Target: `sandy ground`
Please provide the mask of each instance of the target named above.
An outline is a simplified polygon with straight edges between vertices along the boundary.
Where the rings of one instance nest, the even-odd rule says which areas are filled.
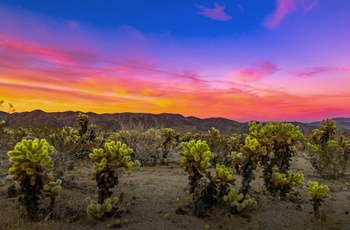
[[[253,196],[258,202],[258,206],[253,210],[244,213],[240,215],[222,215],[219,210],[210,217],[205,219],[197,218],[191,214],[179,215],[175,213],[179,207],[191,208],[192,202],[191,195],[185,192],[188,184],[188,177],[178,165],[178,158],[175,154],[168,166],[141,167],[134,170],[130,176],[121,173],[118,186],[113,189],[114,195],[118,196],[124,192],[123,204],[126,208],[130,205],[130,212],[121,213],[121,217],[112,217],[102,221],[89,219],[85,212],[86,208],[85,197],[97,194],[97,188],[94,181],[89,179],[93,173],[90,161],[86,160],[77,162],[73,170],[66,172],[66,177],[71,176],[71,184],[63,184],[61,195],[57,199],[56,207],[54,211],[55,217],[49,220],[38,223],[24,220],[19,215],[23,212],[18,204],[17,197],[7,198],[7,188],[13,183],[6,179],[9,164],[4,157],[0,165],[0,228],[5,229],[105,229],[109,224],[113,224],[118,219],[128,219],[130,223],[122,224],[121,229],[157,229],[161,230],[190,229],[215,229],[332,229],[350,229],[350,179],[349,174],[339,180],[328,181],[321,178],[317,175],[308,160],[303,156],[294,157],[292,164],[292,171],[305,174],[305,183],[310,180],[329,185],[331,198],[326,201],[322,207],[327,219],[321,221],[316,220],[313,215],[312,206],[309,201],[308,195],[301,186],[297,188],[302,197],[293,201],[281,201],[264,194],[264,188],[260,170],[256,171],[257,178],[252,184]],[[240,177],[236,175],[237,181],[235,188],[240,188]]]

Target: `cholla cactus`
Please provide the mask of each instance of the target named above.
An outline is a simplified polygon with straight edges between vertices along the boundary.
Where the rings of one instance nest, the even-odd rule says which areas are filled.
[[[43,139],[27,140],[24,139],[15,146],[14,150],[8,151],[9,160],[13,163],[9,169],[9,174],[14,175],[13,180],[20,183],[21,191],[24,195],[20,198],[20,202],[25,205],[30,218],[33,218],[37,216],[39,209],[39,202],[44,186],[52,180],[52,175],[43,175],[44,169],[52,169],[53,163],[49,154],[53,151],[53,147],[49,145],[47,141]]]
[[[227,166],[217,164],[216,167],[216,174],[213,178],[213,181],[216,181],[216,184],[219,186],[227,186],[225,185],[230,184],[234,185],[235,179],[233,178],[233,174],[225,167]]]
[[[140,163],[137,161],[132,161],[130,155],[133,151],[133,150],[120,142],[116,143],[112,141],[104,144],[104,148],[94,149],[93,152],[88,156],[94,161],[93,168],[97,171],[92,179],[95,179],[99,188],[98,195],[98,202],[100,205],[104,204],[105,200],[111,197],[112,192],[109,190],[118,184],[118,177],[116,169],[120,168],[124,168],[129,175],[131,174],[131,170],[132,168],[140,166]]]
[[[245,195],[247,194],[250,188],[250,183],[255,177],[252,170],[256,169],[258,163],[261,157],[267,155],[266,147],[261,146],[258,140],[255,138],[251,136],[247,136],[245,141],[245,145],[240,145],[242,150],[246,157],[241,167],[241,173],[243,177],[242,180],[242,185],[239,192],[244,194]]]
[[[93,152],[88,156],[94,160],[93,168],[97,170],[99,169],[108,168],[115,169],[123,167],[129,175],[132,168],[140,166],[140,163],[137,161],[132,161],[130,155],[133,151],[132,149],[127,147],[126,144],[122,144],[119,140],[116,144],[114,141],[105,143],[104,148],[94,149]]]
[[[232,162],[232,165],[235,169],[237,174],[241,175],[241,167],[243,163],[246,158],[243,153],[234,151],[235,152],[230,152],[232,153],[227,156]]]
[[[277,191],[279,190],[275,185],[272,178],[274,172],[286,174],[289,172],[291,158],[295,150],[295,146],[302,138],[302,133],[298,126],[294,126],[293,124],[285,122],[268,122],[264,127],[261,123],[257,124],[254,122],[249,123],[251,134],[249,135],[257,139],[261,146],[261,148],[265,148],[267,154],[263,155],[260,155],[260,163],[263,167],[263,173],[264,183],[268,192],[273,195],[277,195]]]
[[[287,174],[283,173],[274,172],[272,176],[272,181],[275,186],[274,194],[272,195],[275,195],[279,193],[280,197],[286,197],[284,196],[292,191],[293,191],[296,186],[303,184],[302,181],[304,178],[303,174],[298,173],[294,174],[290,172],[286,173]]]
[[[206,168],[210,166],[210,161],[214,156],[214,154],[210,151],[209,147],[205,141],[198,140],[196,143],[193,139],[189,142],[185,142],[181,144],[183,148],[184,152],[180,152],[179,155],[182,156],[182,161],[180,166],[183,167],[188,168],[190,175],[192,175],[191,168],[195,167],[200,171],[204,173],[205,173],[206,169]]]
[[[319,210],[320,207],[322,202],[324,202],[327,198],[331,197],[328,195],[329,187],[326,185],[319,185],[318,182],[314,182],[310,181],[308,182],[308,186],[304,186],[304,189],[308,192],[310,197],[310,201],[312,201],[313,205],[314,212],[314,216],[318,219],[322,218],[321,217]]]
[[[48,212],[52,212],[53,209],[55,204],[55,200],[57,196],[58,196],[61,189],[61,185],[62,181],[59,179],[54,182],[51,182],[45,185],[42,192],[45,197],[49,197],[50,199],[50,205],[48,208]]]
[[[228,193],[228,194],[223,197],[224,202],[231,207],[231,213],[235,214],[236,213],[241,211],[249,207],[257,204],[256,200],[248,195],[245,195],[241,193],[238,194],[236,190],[234,189],[230,189]]]
[[[90,120],[90,117],[88,115],[81,112],[79,112],[79,114],[76,119],[76,125],[77,123],[80,127],[79,133],[81,137],[82,136],[87,132],[88,128],[88,124]]]
[[[87,208],[87,213],[88,217],[96,219],[100,219],[104,217],[106,213],[110,212],[113,208],[113,207],[118,201],[118,197],[105,199],[103,203],[101,204],[99,204],[96,200],[92,199],[89,197],[86,198]]]
[[[180,166],[184,168],[189,175],[190,185],[190,193],[193,193],[197,185],[197,182],[204,176],[201,174],[207,174],[206,168],[210,166],[210,161],[215,155],[210,151],[209,147],[205,141],[198,140],[198,141],[191,140],[190,142],[185,142],[181,143],[183,148],[183,152],[178,153],[182,158]]]
[[[53,163],[49,155],[53,150],[53,147],[49,145],[49,143],[44,139],[40,140],[36,139],[32,141],[33,140],[28,140],[24,139],[15,146],[14,150],[8,152],[9,159],[12,164],[9,170],[9,174],[14,175],[14,181],[18,180],[25,175],[34,175],[37,173],[42,173],[44,169],[52,169]]]

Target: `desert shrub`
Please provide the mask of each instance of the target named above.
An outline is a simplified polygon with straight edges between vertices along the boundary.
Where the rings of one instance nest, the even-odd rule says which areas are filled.
[[[4,151],[2,152],[5,153],[14,148],[16,144],[22,140],[22,139],[27,137],[28,135],[28,131],[29,130],[20,128],[16,129],[6,126],[6,122],[2,120],[0,123],[0,151]]]
[[[161,131],[157,129],[149,129],[145,131],[129,130],[123,130],[118,132],[119,135],[122,142],[126,143],[129,146],[134,150],[132,155],[134,159],[139,160],[142,165],[149,165],[154,166],[158,164],[163,161],[162,150],[162,140]]]
[[[171,151],[176,149],[180,142],[179,143],[180,137],[180,133],[175,132],[173,129],[169,128],[164,128],[160,131],[162,146],[162,163],[166,163],[166,161],[167,157],[170,152]]]
[[[111,189],[118,185],[118,174],[117,170],[122,167],[130,176],[132,168],[140,166],[140,164],[137,160],[135,161],[132,160],[130,155],[132,154],[133,150],[120,142],[106,142],[103,148],[94,149],[93,152],[89,156],[93,161],[93,168],[95,171],[93,178],[96,182],[98,187],[98,194],[95,199],[88,197],[86,199],[87,205],[87,216],[98,219],[105,217],[105,216],[117,211],[117,210],[112,207],[118,202],[118,197],[111,198],[113,193]]]
[[[229,135],[227,135],[221,134],[219,130],[214,128],[212,128],[212,129],[208,131],[208,133],[203,135],[201,139],[206,141],[206,142],[213,153],[214,153],[213,164],[214,165],[218,164],[216,163],[228,165],[227,156],[232,150],[232,146],[230,145],[230,141],[233,141],[231,137],[231,140]]]
[[[308,153],[310,157],[310,161],[317,171],[321,176],[327,179],[337,179],[345,173],[347,164],[346,159],[346,153],[348,146],[346,141],[341,136],[339,137],[336,132],[337,128],[335,122],[331,119],[326,119],[321,122],[321,129],[314,129],[310,142],[308,146]]]
[[[52,182],[52,174],[47,174],[44,170],[49,170],[53,168],[53,162],[49,154],[53,151],[53,147],[49,145],[47,141],[43,139],[39,141],[39,139],[29,140],[25,139],[18,143],[17,143],[14,149],[8,152],[9,159],[12,164],[9,170],[9,174],[13,175],[13,181],[19,182],[20,188],[20,192],[22,195],[19,199],[20,203],[26,207],[28,217],[32,219],[42,217],[52,211],[58,191],[61,189],[60,185],[61,181]],[[39,209],[39,205],[41,202],[41,194],[50,198],[50,204],[48,208],[44,209]]]

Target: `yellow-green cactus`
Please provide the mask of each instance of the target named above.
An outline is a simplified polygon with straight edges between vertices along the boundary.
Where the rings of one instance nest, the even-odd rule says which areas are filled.
[[[321,219],[321,215],[319,209],[321,205],[321,203],[325,201],[325,199],[329,198],[330,196],[328,195],[329,187],[326,185],[319,185],[318,182],[314,182],[310,181],[308,182],[308,186],[304,186],[304,189],[309,193],[310,199],[312,202],[313,203],[314,215],[317,219]]]
[[[44,196],[49,197],[54,197],[58,196],[59,192],[61,189],[61,184],[62,182],[59,178],[58,180],[54,182],[50,182],[44,186],[43,192]]]
[[[282,173],[274,172],[272,176],[272,178],[273,182],[276,186],[289,184],[292,187],[302,184],[302,180],[304,180],[304,178],[303,174],[298,173],[294,174],[290,172],[289,172],[286,174]]]
[[[241,145],[241,148],[246,155],[248,157],[254,162],[258,162],[260,156],[264,156],[267,155],[266,147],[265,146],[261,146],[257,138],[255,138],[251,136],[247,136],[245,140],[245,145]]]
[[[246,157],[242,152],[238,152],[234,151],[232,152],[227,157],[232,160],[232,165],[235,169],[237,174],[241,175],[241,167],[243,163],[246,158]]]
[[[28,175],[33,175],[37,173],[41,173],[45,169],[51,169],[53,166],[53,162],[49,154],[53,151],[53,147],[49,145],[49,144],[45,139],[39,140],[38,139],[32,140],[27,140],[25,139],[18,143],[17,143],[14,149],[8,152],[9,159],[12,164],[9,170],[9,174],[14,175],[13,181],[20,180],[21,175],[27,174]]]
[[[206,169],[206,168],[210,166],[210,161],[214,156],[214,154],[210,151],[209,147],[205,141],[198,140],[197,142],[193,140],[189,141],[191,142],[185,142],[181,143],[181,144],[183,148],[183,152],[178,153],[182,158],[181,167],[189,167],[189,168],[193,166],[197,168],[199,170],[204,173]]]
[[[230,189],[228,194],[223,197],[225,203],[229,205],[232,209],[232,212],[239,212],[248,207],[257,204],[256,200],[248,195],[244,196],[244,194],[240,193],[239,195],[235,189]]]
[[[87,214],[90,218],[99,219],[100,219],[105,216],[106,213],[110,212],[113,208],[114,205],[118,202],[118,198],[117,197],[105,199],[103,203],[104,204],[99,204],[96,200],[92,199],[89,197],[86,198],[87,208]]]
[[[242,154],[244,153],[238,152],[234,152],[236,151],[232,152],[228,156],[226,156],[232,160],[232,164],[234,165],[238,164],[242,164],[242,163],[246,157]]]
[[[124,167],[128,174],[132,173],[131,172],[131,168],[140,166],[140,165],[139,161],[132,161],[130,156],[129,156],[133,151],[132,149],[127,147],[126,144],[122,144],[122,143],[118,141],[117,143],[113,142],[108,142],[104,144],[104,148],[95,149],[92,151],[94,152],[89,155],[90,158],[94,160],[93,168],[97,170],[98,169],[102,169],[106,167],[114,169]]]
[[[48,213],[51,212],[54,206],[54,201],[60,187],[60,181],[49,183],[52,179],[52,174],[44,175],[44,169],[51,169],[53,166],[53,162],[49,154],[54,150],[45,139],[39,140],[38,139],[32,140],[26,140],[24,139],[15,146],[14,150],[8,152],[9,159],[12,163],[8,173],[14,176],[13,180],[19,182],[21,188],[20,190],[23,195],[20,200],[21,204],[26,207],[29,218],[37,218],[45,214],[40,211],[44,210]],[[42,193],[49,196],[51,200],[50,205],[47,209],[40,209],[39,208]]]
[[[216,167],[216,174],[213,179],[218,185],[219,186],[227,186],[225,185],[230,184],[234,185],[235,179],[233,178],[233,174],[227,169],[225,165],[221,165],[217,164]]]
[[[326,185],[319,185],[318,182],[314,182],[310,181],[308,182],[308,186],[304,186],[304,189],[308,192],[310,197],[312,201],[318,200],[323,202],[323,201],[331,196],[328,195],[329,187]]]

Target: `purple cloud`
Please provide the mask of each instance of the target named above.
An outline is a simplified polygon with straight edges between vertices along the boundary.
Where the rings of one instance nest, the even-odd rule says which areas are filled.
[[[271,75],[279,70],[277,66],[275,64],[268,60],[263,60],[263,61],[252,63],[252,67],[239,70],[235,73],[233,75],[237,77],[240,80],[244,82],[258,81],[267,76]]]
[[[277,6],[277,7],[276,11],[272,14],[268,16],[263,24],[266,27],[272,29],[278,26],[285,17],[290,13],[294,11],[298,11],[301,10],[305,13],[309,11],[314,7],[315,7],[319,0],[276,0]]]
[[[314,67],[312,68],[306,68],[298,70],[292,71],[288,71],[292,74],[298,76],[296,77],[305,78],[312,77],[312,76],[320,74],[327,72],[349,72],[350,70],[349,68],[339,67]]]
[[[210,8],[196,4],[196,7],[202,11],[197,13],[205,16],[214,20],[223,21],[229,21],[232,17],[225,12],[224,13],[225,7],[226,6],[220,6],[216,1],[214,4],[214,8]]]

